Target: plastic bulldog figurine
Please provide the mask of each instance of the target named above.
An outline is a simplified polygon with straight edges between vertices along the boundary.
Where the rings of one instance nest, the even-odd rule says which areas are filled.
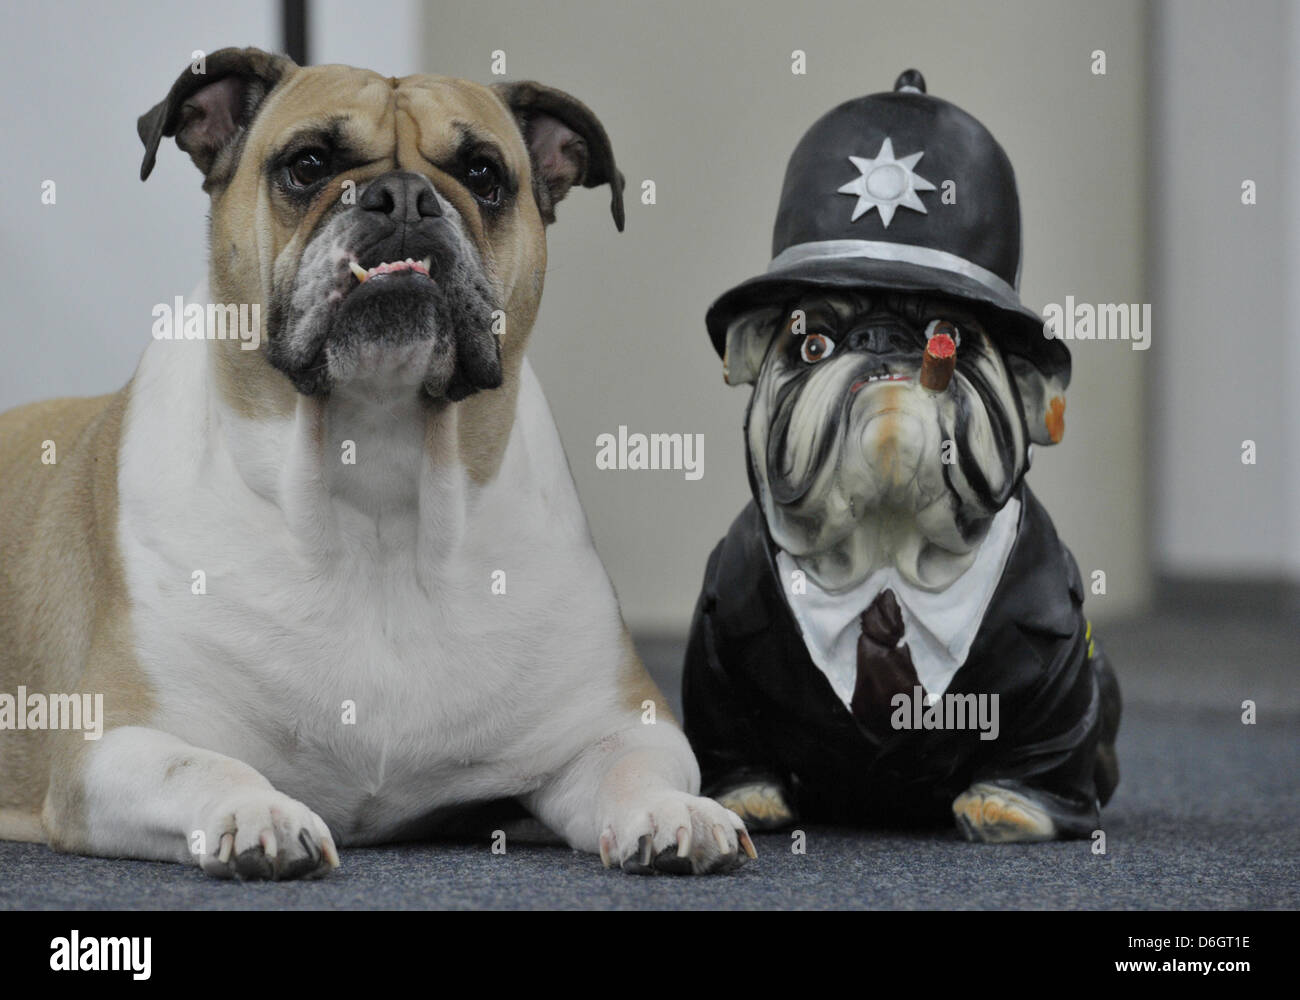
[[[745,430],[753,497],[709,559],[684,668],[685,725],[703,769],[705,790],[761,830],[804,820],[895,825],[931,822],[951,814],[971,840],[1012,841],[1088,836],[1117,783],[1118,684],[1085,618],[1079,569],[1024,480],[1032,446],[1060,441],[1071,357],[1061,341],[1045,338],[1042,319],[1019,302],[1020,216],[1014,173],[1003,150],[978,120],[927,93],[920,73],[907,71],[893,91],[843,103],[812,125],[789,161],[774,233],[774,257],[767,272],[734,288],[711,306],[706,322],[730,384],[754,384]]]

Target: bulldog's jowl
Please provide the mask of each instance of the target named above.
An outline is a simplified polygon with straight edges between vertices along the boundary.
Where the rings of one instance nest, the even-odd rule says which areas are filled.
[[[892,91],[846,102],[814,123],[791,157],[777,215],[770,268],[721,296],[708,311],[707,326],[731,384],[753,384],[745,429],[752,500],[710,557],[694,619],[684,673],[685,724],[710,792],[756,827],[781,826],[797,819],[892,825],[953,819],[970,839],[1005,841],[1088,836],[1119,779],[1114,744],[1120,716],[1119,685],[1083,613],[1083,589],[1075,563],[1024,480],[1032,446],[1059,442],[1071,363],[1066,346],[1043,336],[1042,320],[1019,301],[1020,215],[1014,175],[1004,151],[976,119],[927,93],[919,72],[907,71]],[[961,197],[945,201],[940,180],[955,185]]]

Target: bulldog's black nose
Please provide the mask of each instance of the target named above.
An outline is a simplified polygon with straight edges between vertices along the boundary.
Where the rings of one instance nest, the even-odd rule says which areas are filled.
[[[358,201],[359,207],[366,211],[389,217],[397,222],[416,223],[422,220],[440,217],[442,213],[439,199],[429,179],[421,174],[409,171],[395,171],[376,178],[368,185]]]

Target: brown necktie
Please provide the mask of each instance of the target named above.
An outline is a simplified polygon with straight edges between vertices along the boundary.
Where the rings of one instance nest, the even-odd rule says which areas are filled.
[[[892,733],[890,718],[894,711],[891,701],[898,693],[906,693],[910,700],[920,682],[906,645],[898,645],[904,634],[904,624],[897,600],[891,589],[884,589],[860,617],[861,633],[857,645],[857,677],[851,707],[854,717],[873,734],[882,739]]]

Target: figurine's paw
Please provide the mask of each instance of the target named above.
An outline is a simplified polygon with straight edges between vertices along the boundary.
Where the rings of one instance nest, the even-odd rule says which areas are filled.
[[[977,783],[956,798],[952,807],[958,826],[968,840],[995,843],[1050,840],[1056,837],[1055,824],[1042,805],[1031,798],[1008,789],[985,783]]]
[[[738,815],[747,826],[759,831],[778,829],[795,822],[794,811],[788,806],[781,788],[776,785],[763,782],[756,782],[736,787],[718,795],[717,802]]]
[[[700,874],[731,871],[757,855],[741,818],[715,801],[671,790],[642,804],[636,809],[628,810],[607,822],[600,838],[600,856],[606,868],[617,862],[625,871],[639,874],[652,874],[657,871],[679,874]]]
[[[204,873],[216,877],[254,880],[273,879],[317,878],[339,866],[339,856],[327,826],[317,815],[301,803],[277,791],[260,789],[242,792],[215,807],[204,823],[205,841],[215,848],[199,858]]]

